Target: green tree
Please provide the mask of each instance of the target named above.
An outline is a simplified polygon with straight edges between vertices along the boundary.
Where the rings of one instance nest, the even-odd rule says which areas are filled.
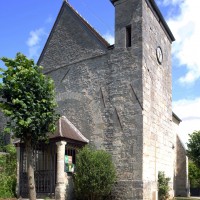
[[[2,154],[0,154],[0,198],[10,198],[14,197],[15,193],[16,181],[16,151],[14,146],[10,144],[11,145],[4,146],[3,149],[6,153]]]
[[[189,161],[189,173],[190,187],[193,188],[200,188],[200,168],[196,166],[193,162]]]
[[[0,106],[5,116],[9,119],[5,128],[5,132],[12,134],[17,138],[20,138],[23,143],[24,141],[27,157],[27,170],[28,180],[29,196],[31,200],[36,199],[35,182],[34,177],[33,158],[32,160],[34,146],[38,141],[47,139],[47,133],[55,131],[55,122],[58,118],[58,115],[55,114],[55,110],[56,106],[54,90],[54,84],[53,80],[45,76],[42,72],[42,67],[35,65],[33,60],[27,59],[22,53],[17,53],[16,58],[14,59],[10,59],[5,57],[1,58],[7,68],[4,70],[1,69],[2,73],[2,83],[0,83],[0,94],[3,100],[0,102]]]
[[[169,198],[169,189],[170,191],[169,184],[170,178],[165,177],[165,173],[160,171],[158,173],[158,194],[159,200],[165,200]]]
[[[189,134],[189,139],[187,145],[188,150],[187,151],[188,156],[199,168],[200,166],[200,131],[195,131],[191,134]]]
[[[112,162],[111,155],[106,152],[107,151],[101,150],[95,150],[87,146],[86,146],[78,152],[77,156],[76,165],[76,172],[74,176],[75,191],[77,198],[91,200],[99,200],[110,193],[112,189],[113,185],[116,180],[116,171],[113,163]]]

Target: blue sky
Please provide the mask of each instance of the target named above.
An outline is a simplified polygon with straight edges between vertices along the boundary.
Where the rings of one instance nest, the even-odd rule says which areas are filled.
[[[173,110],[183,121],[180,127],[180,135],[184,143],[187,141],[188,134],[195,130],[200,130],[200,61],[198,53],[199,52],[198,48],[200,45],[200,24],[198,21],[200,14],[199,10],[200,6],[200,0],[156,0],[159,7],[170,27],[176,39],[172,46],[173,86]],[[64,0],[22,0],[18,1],[14,0],[8,1],[0,1],[0,57],[4,56],[14,58],[17,52],[22,52],[30,58],[33,58],[36,62],[43,48],[63,1]],[[111,43],[114,41],[114,8],[109,0],[69,0],[69,2],[80,15],[84,18],[103,36]]]

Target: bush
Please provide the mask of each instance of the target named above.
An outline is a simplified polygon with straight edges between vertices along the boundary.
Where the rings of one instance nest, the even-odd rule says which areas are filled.
[[[159,200],[164,200],[168,199],[169,195],[169,184],[170,178],[166,178],[165,175],[165,173],[160,171],[159,173],[158,171],[158,194]]]
[[[111,192],[113,185],[116,180],[116,171],[114,166],[112,162],[111,155],[109,155],[106,151],[102,150],[95,150],[87,146],[86,146],[79,151],[77,155],[76,166],[76,172],[74,176],[75,193],[77,198],[80,199],[95,200],[99,200],[106,196]]]
[[[4,154],[0,154],[0,198],[9,198],[14,197],[15,193],[16,181],[16,154],[15,147],[11,145],[8,145],[4,147],[4,150],[8,153]]]

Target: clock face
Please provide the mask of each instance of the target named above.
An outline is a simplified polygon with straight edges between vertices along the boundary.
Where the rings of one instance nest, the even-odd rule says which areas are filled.
[[[157,47],[156,52],[156,56],[159,64],[162,64],[163,59],[163,55],[161,47]]]

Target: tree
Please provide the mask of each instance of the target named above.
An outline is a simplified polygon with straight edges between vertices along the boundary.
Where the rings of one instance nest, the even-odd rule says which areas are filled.
[[[196,166],[193,162],[189,161],[189,176],[190,184],[190,188],[200,188],[200,168]]]
[[[169,189],[170,191],[169,184],[170,178],[165,177],[165,173],[161,171],[159,171],[158,174],[158,196],[159,200],[165,200],[169,198]]]
[[[195,131],[191,134],[189,134],[189,139],[187,145],[188,148],[187,153],[190,159],[199,167],[200,167],[200,131]]]
[[[0,194],[0,198],[10,198],[14,197],[15,193],[16,181],[16,162],[17,164],[16,157],[16,150],[14,146],[10,144],[8,145],[3,147],[3,150],[7,153],[1,154],[0,155]]]
[[[1,69],[2,73],[2,83],[0,83],[0,96],[4,99],[0,102],[0,106],[5,116],[9,119],[4,130],[8,133],[13,134],[15,138],[20,138],[22,143],[24,141],[27,157],[27,170],[28,180],[29,196],[31,200],[36,199],[35,182],[34,177],[33,154],[34,145],[38,143],[39,141],[47,139],[47,133],[55,131],[55,123],[59,116],[55,112],[56,104],[55,100],[54,88],[54,84],[53,80],[45,76],[42,72],[42,67],[35,65],[33,60],[27,58],[22,53],[17,53],[16,58],[14,59],[10,59],[5,57],[1,58],[7,68],[5,71]]]
[[[116,180],[116,171],[113,163],[112,162],[111,155],[106,152],[107,151],[101,150],[95,150],[87,146],[86,146],[80,150],[77,155],[76,162],[76,172],[74,176],[75,191],[77,198],[91,200],[97,200],[102,199],[102,197],[107,195],[111,192],[113,185]]]

